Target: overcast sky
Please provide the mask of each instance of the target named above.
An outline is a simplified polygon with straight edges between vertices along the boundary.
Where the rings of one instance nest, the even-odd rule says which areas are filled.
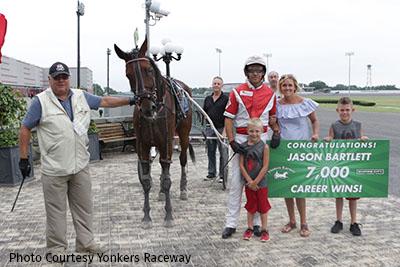
[[[171,75],[182,80],[192,87],[211,86],[211,79],[219,73],[217,48],[221,48],[221,74],[226,82],[244,82],[243,65],[246,58],[251,55],[273,54],[269,59],[269,70],[277,70],[281,74],[292,73],[303,83],[321,80],[332,86],[339,84],[348,84],[349,72],[349,58],[344,52],[355,52],[351,59],[351,84],[365,87],[367,79],[367,65],[372,64],[372,85],[395,85],[400,88],[400,0],[282,0],[278,1],[260,0],[232,1],[224,0],[160,0],[161,8],[172,12],[150,28],[152,45],[160,46],[162,38],[167,37],[185,48],[181,61],[171,63]],[[2,54],[42,67],[48,67],[56,61],[61,61],[72,67],[77,65],[77,1],[55,0],[0,0],[0,11],[8,21],[8,28]],[[125,63],[116,56],[113,47],[115,42],[123,51],[131,50],[134,45],[133,32],[137,26],[139,30],[140,44],[144,41],[145,32],[143,0],[118,0],[108,1],[84,0],[85,14],[81,18],[81,65],[93,70],[94,82],[106,87],[107,59],[106,50],[111,47],[110,66],[110,87],[118,91],[129,91],[129,85],[125,75]],[[157,64],[164,73],[165,65],[162,61]]]

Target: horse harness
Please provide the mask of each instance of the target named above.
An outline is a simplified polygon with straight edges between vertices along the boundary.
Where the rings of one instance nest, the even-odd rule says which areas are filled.
[[[153,87],[147,87],[144,84],[141,71],[139,62],[141,61],[145,61],[150,62],[148,58],[134,58],[126,62],[126,66],[127,65],[131,63],[135,63],[137,64],[132,64],[133,68],[133,72],[135,76],[135,91],[134,93],[135,105],[140,105],[141,101],[141,100],[146,98],[149,99],[157,105],[160,102],[157,102],[157,89],[154,75],[153,78]],[[139,85],[142,90],[141,94],[139,91]],[[150,88],[151,90],[152,91],[145,90],[146,88]]]
[[[140,64],[141,61],[145,61],[150,62],[149,58],[142,57],[140,58],[134,55],[134,58],[126,62],[126,66],[127,65],[132,63],[133,68],[133,72],[135,76],[135,91],[134,93],[135,105],[139,106],[143,98],[144,99],[148,99],[152,101],[157,107],[157,114],[161,113],[161,112],[165,106],[173,114],[175,114],[174,110],[169,108],[165,104],[167,92],[166,89],[161,100],[162,101],[158,101],[157,96],[158,89],[156,85],[156,78],[153,74],[153,87],[146,87],[144,84],[141,71]],[[180,119],[186,118],[185,112],[181,104],[183,96],[183,92],[179,92],[184,88],[178,88],[179,85],[170,77],[165,77],[169,85],[170,92],[175,99],[176,107],[178,108],[177,125]],[[151,144],[154,144],[154,140],[153,127],[149,127],[151,139]],[[160,157],[160,162],[169,163],[173,162],[169,159],[161,159]],[[168,133],[168,125],[167,116],[165,112],[166,126],[166,130]],[[139,128],[141,128],[141,120],[139,119]],[[140,158],[141,162],[148,162],[146,161]],[[139,94],[139,85],[142,90]],[[146,90],[146,88],[152,89],[150,91]],[[139,113],[139,118],[142,116]],[[168,151],[168,145],[167,148]]]
[[[143,57],[141,58],[134,58],[126,62],[126,65],[133,63],[133,70],[135,77],[135,91],[134,93],[135,105],[140,105],[142,99],[149,99],[156,104],[159,113],[165,105],[166,91],[164,93],[161,101],[157,101],[157,95],[158,89],[156,85],[156,79],[153,74],[153,87],[146,87],[143,82],[142,75],[139,62],[144,61],[151,62],[148,58]],[[175,80],[169,77],[164,77],[169,85],[170,92],[175,99],[176,106],[178,110],[177,117],[178,121],[186,117],[185,110],[181,103],[184,101],[184,96],[183,89]],[[139,85],[143,92],[139,93]],[[147,88],[151,89],[151,91],[145,90]],[[170,110],[174,115],[174,111],[170,109]]]

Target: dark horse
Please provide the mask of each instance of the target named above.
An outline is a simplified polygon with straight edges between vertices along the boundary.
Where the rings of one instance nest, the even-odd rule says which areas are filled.
[[[186,187],[187,181],[186,173],[187,155],[187,149],[190,148],[190,154],[193,162],[194,160],[194,153],[189,143],[189,134],[191,129],[192,119],[192,110],[190,105],[185,117],[178,121],[177,116],[178,112],[176,104],[176,100],[172,92],[172,88],[171,81],[162,76],[154,61],[151,58],[144,56],[147,49],[147,40],[142,45],[140,49],[134,49],[128,53],[123,52],[117,45],[113,46],[119,58],[123,59],[126,63],[126,75],[130,82],[131,90],[135,96],[135,106],[133,119],[133,123],[136,135],[136,147],[138,158],[138,168],[139,178],[144,191],[144,216],[142,220],[142,224],[143,228],[151,228],[152,222],[150,215],[149,193],[151,188],[152,182],[150,173],[151,161],[149,155],[152,146],[156,146],[159,150],[160,162],[162,169],[160,180],[160,187],[159,200],[165,199],[165,208],[166,214],[164,220],[164,226],[169,227],[173,226],[172,208],[170,198],[171,177],[169,171],[173,152],[172,145],[175,129],[178,133],[181,147],[181,152],[179,157],[181,166],[180,197],[183,201],[187,199],[187,191]],[[192,95],[188,86],[182,82],[176,80],[185,91]]]

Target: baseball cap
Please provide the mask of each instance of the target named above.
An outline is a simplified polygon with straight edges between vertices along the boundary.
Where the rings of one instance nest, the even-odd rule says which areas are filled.
[[[50,67],[49,71],[49,75],[54,78],[55,77],[61,74],[65,74],[70,75],[68,66],[65,64],[61,62],[56,62]]]

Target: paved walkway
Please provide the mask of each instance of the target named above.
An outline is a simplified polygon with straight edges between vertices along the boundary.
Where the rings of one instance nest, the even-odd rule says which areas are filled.
[[[343,216],[345,229],[339,234],[331,234],[330,229],[335,219],[335,201],[331,199],[307,199],[307,211],[311,237],[301,238],[298,229],[288,234],[281,234],[280,229],[288,220],[284,199],[270,199],[272,207],[268,216],[271,239],[268,243],[262,243],[255,238],[247,242],[240,239],[246,227],[246,211],[242,209],[238,231],[232,238],[224,240],[220,237],[224,227],[225,209],[229,191],[222,191],[222,184],[214,183],[200,204],[196,206],[203,195],[209,188],[211,181],[202,181],[206,173],[207,159],[203,147],[196,147],[197,165],[189,164],[189,201],[179,201],[179,182],[180,172],[178,154],[174,152],[174,163],[171,169],[173,182],[172,189],[172,201],[175,224],[174,228],[166,228],[162,226],[164,214],[164,203],[156,200],[159,188],[158,179],[160,169],[158,164],[153,164],[152,170],[154,185],[151,192],[151,214],[153,221],[153,229],[143,230],[140,226],[142,215],[143,196],[141,186],[138,180],[136,154],[128,153],[105,154],[103,161],[90,165],[93,182],[94,224],[97,239],[108,245],[109,251],[102,263],[99,256],[95,255],[91,266],[400,266],[400,232],[398,228],[400,224],[400,199],[392,195],[385,199],[360,199],[358,209],[358,221],[363,224],[362,236],[354,238],[349,231],[349,214],[346,202]],[[35,180],[25,184],[14,212],[9,213],[18,188],[0,188],[0,266],[53,266],[45,260],[45,215],[40,176],[39,165],[35,165]],[[87,262],[72,262],[82,255],[74,253],[74,240],[75,236],[70,215],[68,215],[69,261],[63,266],[88,266]],[[180,255],[177,259],[191,258],[188,263],[167,263],[165,255]],[[28,262],[19,263],[11,262],[10,256],[17,254]],[[32,262],[41,257],[41,262]],[[157,263],[150,262],[155,258]]]

